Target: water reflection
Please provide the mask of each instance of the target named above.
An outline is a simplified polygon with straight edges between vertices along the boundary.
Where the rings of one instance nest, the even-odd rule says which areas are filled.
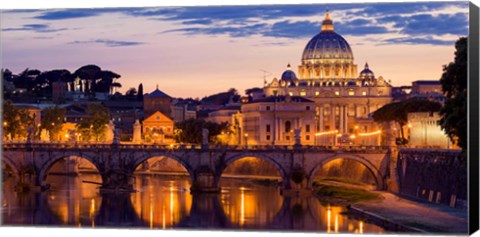
[[[44,193],[33,193],[22,195],[13,192],[11,187],[4,185],[2,194],[3,200],[2,212],[4,224],[11,225],[63,225],[93,228],[100,226],[117,227],[138,227],[156,229],[176,228],[251,229],[265,229],[332,232],[375,233],[383,232],[382,228],[371,224],[349,218],[343,214],[345,208],[336,206],[323,205],[314,197],[298,197],[292,198],[280,196],[278,187],[262,186],[242,181],[222,181],[222,194],[197,194],[193,195],[189,193],[190,181],[186,178],[180,178],[172,180],[151,176],[137,176],[135,187],[139,192],[122,195],[99,195],[96,185],[82,183],[81,180],[99,181],[93,175],[82,175],[77,177],[51,176],[52,190]]]
[[[192,197],[189,192],[190,183],[189,179],[167,180],[154,176],[146,175],[140,175],[136,177],[135,189],[140,191],[131,195],[131,202],[134,208],[136,215],[150,228],[160,228],[164,229],[176,226],[184,217],[190,213],[190,209],[192,205]]]

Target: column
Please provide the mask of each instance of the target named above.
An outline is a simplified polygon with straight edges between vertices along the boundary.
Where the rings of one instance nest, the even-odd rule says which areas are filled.
[[[344,132],[344,105],[340,105],[339,107],[340,121],[339,127],[340,127],[339,129],[341,134],[345,133]]]
[[[281,127],[280,118],[277,118],[277,122],[276,120],[277,125],[276,127],[277,131],[276,136],[277,134],[277,141],[280,141],[281,139],[280,140],[281,136]]]
[[[349,108],[348,105],[345,105],[345,119],[344,124],[345,128],[343,129],[345,129],[345,133],[348,133],[349,132],[348,125],[348,112]]]
[[[335,130],[336,129],[335,124],[336,120],[335,122],[335,113],[336,105],[334,106],[335,105],[330,105],[331,119],[331,130]]]
[[[323,126],[324,120],[324,116],[323,107],[320,107],[319,116],[319,132],[322,132],[324,129],[324,124]]]

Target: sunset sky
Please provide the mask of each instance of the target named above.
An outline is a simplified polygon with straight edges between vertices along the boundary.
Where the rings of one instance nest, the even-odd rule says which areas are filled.
[[[84,65],[95,64],[106,70],[111,70],[121,75],[122,92],[143,82],[145,93],[154,90],[157,84],[161,90],[174,97],[200,97],[234,88],[243,94],[245,89],[262,86],[264,74],[268,81],[279,77],[289,62],[295,70],[300,63],[301,55],[306,44],[319,31],[326,9],[330,10],[336,31],[348,41],[354,53],[354,59],[360,72],[366,61],[376,76],[382,76],[396,86],[407,85],[416,80],[439,79],[442,73],[442,66],[453,60],[454,43],[459,37],[468,35],[468,2],[408,2],[404,3],[371,3],[288,5],[175,7],[30,10],[6,10],[1,12],[0,45],[2,49],[1,67],[10,69],[15,75],[26,68],[42,70],[67,69],[72,72]]]

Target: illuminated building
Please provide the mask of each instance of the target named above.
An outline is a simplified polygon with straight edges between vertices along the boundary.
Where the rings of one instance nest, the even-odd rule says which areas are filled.
[[[171,143],[173,135],[174,129],[174,122],[168,117],[164,114],[158,111],[147,117],[143,122],[143,134],[147,142],[162,143]]]
[[[409,147],[415,147],[422,148],[426,147],[446,149],[456,148],[442,129],[437,123],[441,117],[439,113],[421,112],[415,113],[408,113],[408,120],[409,124],[407,126],[409,137]]]
[[[315,102],[311,109],[315,114],[315,121],[311,126],[315,134],[327,134],[336,132],[339,137],[354,138],[356,133],[373,134],[371,139],[352,140],[347,138],[349,144],[378,145],[378,136],[373,133],[381,128],[374,122],[370,114],[384,105],[392,102],[392,87],[382,76],[376,77],[369,65],[365,64],[364,69],[358,74],[352,50],[345,39],[334,31],[334,25],[327,10],[326,15],[321,27],[321,31],[310,40],[305,47],[301,59],[301,63],[298,67],[298,77],[289,65],[280,79],[275,78],[269,83],[265,83],[263,90],[266,97],[285,96],[299,96]],[[317,138],[316,145],[332,145],[337,141],[332,135]],[[301,135],[302,141],[311,135],[304,132],[306,123],[303,123]]]
[[[238,124],[241,129],[239,134],[245,139],[239,139],[245,145],[291,145],[295,143],[295,129],[300,129],[301,133],[301,144],[308,145],[314,145],[315,135],[314,129],[315,121],[315,102],[298,96],[287,96],[278,96],[255,100],[241,106],[241,114],[238,115],[242,124]]]
[[[163,114],[169,117],[171,116],[171,107],[172,99],[170,96],[163,92],[158,89],[158,85],[157,84],[157,89],[152,92],[144,96],[143,106],[144,112],[144,116],[147,117],[153,114],[158,111],[159,111]]]

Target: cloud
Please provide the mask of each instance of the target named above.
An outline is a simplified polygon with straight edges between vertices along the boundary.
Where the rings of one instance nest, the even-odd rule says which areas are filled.
[[[97,40],[79,41],[74,41],[69,43],[72,44],[89,44],[93,43],[98,44],[102,44],[108,47],[116,47],[133,46],[145,44],[144,42],[128,41],[107,40],[103,39],[95,39]]]
[[[38,15],[33,17],[34,19],[47,20],[64,20],[80,18],[92,17],[107,13],[126,13],[138,10],[140,8],[98,8],[94,9],[73,9],[55,10],[51,10],[43,11]]]
[[[59,11],[45,12],[39,15],[34,17],[34,18],[44,20],[60,20],[78,18],[89,17],[96,16],[99,14],[95,11],[91,10],[63,10]]]
[[[264,36],[278,37],[291,38],[297,38],[310,37],[314,35],[319,32],[320,28],[320,22],[304,21],[298,21],[294,22],[288,21],[280,21],[282,22],[277,22],[273,24],[271,28],[263,33]]]
[[[61,31],[67,30],[67,28],[63,28],[53,29],[47,24],[24,24],[26,25],[22,25],[22,27],[12,28],[6,28],[1,30],[6,32],[10,31],[32,31],[40,33],[56,32]]]
[[[432,34],[437,35],[451,34],[458,35],[466,35],[468,32],[468,18],[467,14],[462,13],[458,13],[453,15],[441,14],[437,16],[434,16],[426,14],[416,15],[411,17],[406,21],[407,23],[401,32],[405,34],[418,35]]]
[[[190,25],[193,24],[208,25],[213,23],[214,22],[210,19],[198,19],[194,20],[191,20],[182,22],[182,24]]]
[[[385,40],[383,41],[387,44],[420,44],[439,45],[453,45],[455,44],[455,40],[443,40],[435,39],[431,37],[401,37],[399,38],[393,38]]]
[[[184,28],[169,30],[160,33],[181,32],[191,35],[199,34],[214,35],[222,35],[226,34],[232,37],[246,37],[261,34],[266,28],[268,24],[256,24],[252,25],[238,27],[198,27]]]
[[[434,10],[438,10],[450,6],[455,6],[468,8],[468,2],[407,2],[403,3],[387,3],[367,4],[363,4],[364,8],[357,12],[351,12],[352,14],[356,14],[362,16],[379,16],[383,17],[386,15],[405,14],[409,14],[417,12],[430,12]]]

